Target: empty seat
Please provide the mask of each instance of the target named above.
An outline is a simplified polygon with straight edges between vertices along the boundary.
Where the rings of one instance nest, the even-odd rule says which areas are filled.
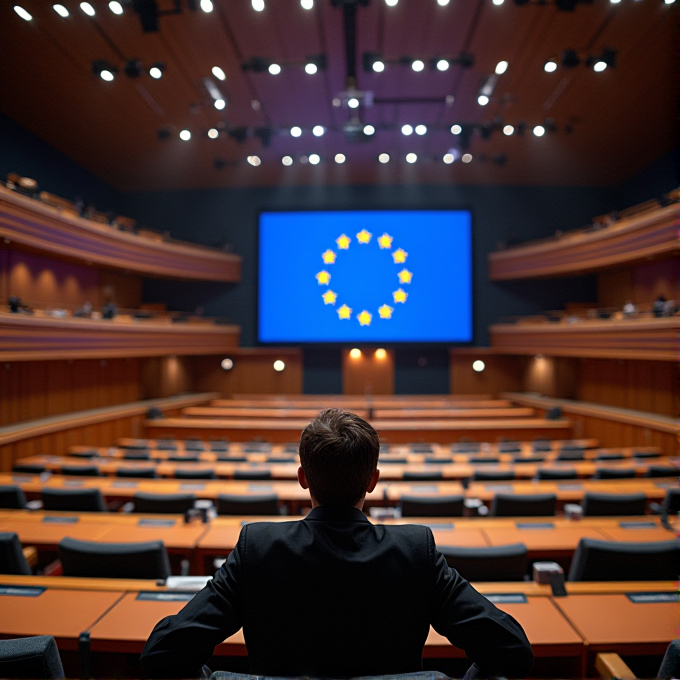
[[[13,485],[2,485],[0,488],[0,508],[7,509],[22,509],[26,507],[26,501],[24,493],[20,487]]]
[[[29,678],[35,680],[62,680],[65,676],[57,645],[53,637],[48,635],[4,640],[0,641],[0,677],[7,678]]]
[[[492,516],[518,516],[522,517],[535,516],[554,516],[556,513],[556,506],[557,498],[555,494],[515,494],[495,493],[489,514]]]
[[[552,443],[548,440],[535,440],[532,444],[532,450],[535,452],[548,452],[552,451]]]
[[[568,576],[568,581],[644,581],[677,580],[680,573],[680,542],[673,540],[657,542],[643,542],[637,543],[629,542],[607,541],[586,538],[582,538],[574,554]]]
[[[284,464],[291,463],[297,463],[297,458],[290,456],[278,456],[272,455],[267,458],[267,462],[270,463]]]
[[[621,454],[600,454],[595,457],[595,461],[607,461],[622,460],[626,457]]]
[[[284,445],[283,451],[286,453],[291,453],[298,454],[299,452],[299,444],[297,443],[289,443]],[[384,449],[382,445],[380,448],[381,451],[387,450],[389,449]]]
[[[139,467],[137,468],[116,468],[116,476],[120,478],[157,478],[157,471],[155,467]]]
[[[497,464],[501,461],[498,457],[486,456],[475,456],[468,459],[469,463],[474,464]]]
[[[676,477],[680,476],[680,469],[674,466],[650,465],[646,471],[644,476],[649,478],[670,477]]]
[[[439,481],[443,479],[443,473],[440,471],[404,471],[401,478],[405,481]]]
[[[40,474],[46,471],[46,466],[41,464],[13,464],[12,471],[16,473],[35,474]]]
[[[66,537],[59,544],[59,552],[64,576],[81,577],[152,579],[166,579],[171,573],[167,551],[162,541],[153,541],[134,543],[104,543],[78,540]]]
[[[31,570],[23,553],[21,544],[16,533],[8,532],[0,532],[0,574],[11,575],[31,575]]]
[[[514,471],[510,470],[475,470],[472,477],[472,481],[510,481],[515,480],[516,476]]]
[[[268,453],[271,449],[271,445],[267,442],[253,442],[246,444],[242,445],[241,450],[245,453]]]
[[[587,492],[584,497],[582,504],[583,512],[583,516],[632,516],[645,514],[646,506],[646,497],[644,493],[621,494],[615,494]]]
[[[521,452],[521,443],[514,441],[509,441],[505,442],[499,442],[497,446],[499,453],[517,453]]]
[[[97,457],[100,453],[95,449],[89,449],[91,450],[79,451],[71,451],[69,454],[70,457],[75,458],[91,459]]]
[[[585,456],[585,449],[582,447],[562,447],[557,457],[557,460],[584,460]]]
[[[129,443],[120,445],[119,448],[126,450],[133,451],[149,451],[149,446],[148,441],[139,441],[135,443]]]
[[[539,468],[537,472],[537,478],[540,480],[566,480],[577,479],[578,476],[576,470],[572,469],[544,468]]]
[[[464,505],[464,495],[436,496],[424,496],[402,495],[400,503],[402,517],[439,517],[462,516]]]
[[[211,442],[210,443],[210,450],[214,452],[227,452],[229,449],[229,442],[225,441],[220,441],[216,440]]]
[[[46,487],[42,489],[41,495],[43,504],[45,510],[54,511],[74,511],[87,512],[91,511],[100,512],[105,511],[106,507],[101,493],[99,489],[72,489],[52,488]]]
[[[606,467],[598,468],[593,476],[593,479],[630,479],[636,477],[636,469],[631,467],[612,468]]]
[[[526,573],[528,563],[526,546],[522,542],[505,546],[476,548],[445,546],[438,546],[438,550],[444,555],[449,566],[453,567],[465,578],[470,581],[522,581]]]
[[[61,474],[72,476],[100,476],[100,472],[98,467],[93,465],[61,465]]]
[[[512,459],[515,464],[542,463],[546,461],[544,456],[531,455],[533,456],[518,456]]]
[[[174,451],[178,450],[178,444],[173,440],[158,439],[156,443],[156,449],[166,451]]]
[[[123,459],[128,460],[147,460],[151,457],[148,449],[143,450],[124,450],[123,455]]]
[[[233,478],[236,480],[267,480],[271,479],[272,475],[270,470],[235,470]]]
[[[422,453],[426,454],[433,453],[433,449],[430,444],[422,443],[417,443],[411,444],[409,446],[412,453]]]
[[[179,513],[183,514],[194,507],[197,497],[193,494],[188,493],[172,494],[160,494],[141,492],[136,492],[132,499],[135,513]]]
[[[378,465],[389,464],[407,464],[409,459],[405,458],[379,458]]]
[[[199,453],[189,453],[185,454],[168,455],[167,460],[170,462],[184,463],[182,462],[194,463],[199,461]]]
[[[216,508],[218,514],[225,515],[275,515],[279,514],[278,501],[278,496],[274,494],[248,495],[226,494],[219,494],[217,500]]]
[[[174,477],[177,479],[185,479],[202,480],[215,479],[216,477],[214,469],[187,469],[177,468],[174,473]]]
[[[453,453],[475,453],[479,452],[481,448],[481,444],[478,442],[461,442],[452,444],[450,448]]]

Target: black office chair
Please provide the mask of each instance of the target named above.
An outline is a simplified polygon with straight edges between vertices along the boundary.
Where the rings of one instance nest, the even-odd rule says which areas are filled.
[[[177,479],[204,480],[215,479],[216,475],[214,469],[187,469],[177,468],[174,473],[174,477]]]
[[[65,676],[57,645],[53,636],[39,636],[13,639],[0,641],[0,678],[23,678],[35,680],[62,680]]]
[[[217,498],[216,508],[219,515],[277,515],[281,513],[278,506],[278,496],[274,494],[248,495],[227,494],[219,494]]]
[[[491,516],[511,517],[514,516],[522,517],[539,516],[554,516],[556,513],[556,506],[557,498],[555,494],[515,494],[495,493],[489,514]]]
[[[234,470],[233,480],[248,480],[252,481],[263,480],[269,480],[272,478],[272,474],[270,470]]]
[[[597,493],[593,492],[586,492],[583,499],[582,506],[584,516],[637,516],[645,514],[647,500],[644,493],[620,494]]]
[[[185,451],[201,452],[205,450],[205,445],[203,441],[194,439],[192,440],[185,440],[184,447]]]
[[[578,478],[577,471],[573,469],[540,468],[537,470],[537,478],[540,480],[573,480]]]
[[[497,464],[501,461],[498,457],[486,456],[475,456],[469,458],[468,461],[471,464]]]
[[[457,443],[451,444],[450,449],[452,453],[478,453],[481,449],[481,444],[478,442],[461,442]]]
[[[402,475],[402,481],[417,481],[421,482],[426,481],[441,481],[443,478],[443,473],[440,471],[405,471]]]
[[[98,457],[98,452],[95,448],[90,450],[80,451],[73,451],[69,453],[69,457],[73,458],[86,459],[90,459]]]
[[[633,458],[640,459],[653,459],[662,457],[662,454],[659,452],[637,451],[633,451]]]
[[[24,509],[26,506],[26,501],[24,493],[20,487],[13,485],[2,485],[0,488],[0,508],[7,509]]]
[[[516,479],[515,471],[510,470],[475,470],[472,477],[472,481],[512,481]]]
[[[244,456],[230,455],[228,453],[225,455],[217,455],[216,460],[219,462],[230,462],[234,463],[241,462],[247,462],[248,458]]]
[[[433,449],[430,444],[422,443],[415,443],[409,445],[410,451],[415,454],[429,454],[433,453]]]
[[[144,441],[145,442],[140,442],[133,444],[128,444],[120,445],[119,448],[125,451],[134,452],[149,452],[149,446],[148,442]]]
[[[278,455],[280,456],[272,455],[267,458],[267,463],[275,464],[283,464],[296,463],[298,458],[291,456],[286,456]]]
[[[680,477],[680,469],[674,466],[650,465],[643,476],[649,478],[676,477]]]
[[[445,465],[450,464],[454,461],[451,457],[433,456],[429,456],[424,459],[424,463],[431,465]]]
[[[31,575],[32,573],[30,568],[23,553],[21,544],[16,533],[8,532],[0,532],[0,574],[13,575]]]
[[[527,571],[528,560],[526,547],[522,542],[505,546],[476,548],[445,546],[438,546],[438,550],[444,555],[448,565],[454,568],[466,579],[470,581],[522,581]]]
[[[167,551],[162,541],[153,541],[134,543],[108,543],[77,540],[66,536],[59,544],[59,554],[64,576],[81,577],[149,579],[166,579],[171,573]]]
[[[12,472],[16,473],[33,474],[41,474],[47,470],[46,466],[41,464],[23,464],[19,463],[12,466]]]
[[[572,445],[566,445],[561,448],[556,459],[560,461],[569,460],[571,461],[576,460],[584,460],[585,456],[585,451],[584,447],[580,446]]]
[[[505,442],[498,442],[497,449],[499,453],[517,453],[521,452],[521,443],[514,441],[509,441]]]
[[[210,450],[216,453],[224,453],[228,451],[230,446],[229,442],[225,441],[217,440],[209,442]]]
[[[161,494],[141,492],[137,492],[133,496],[132,500],[135,513],[151,513],[172,514],[179,513],[183,514],[194,507],[195,502],[197,499],[196,495],[190,493],[170,494]]]
[[[181,454],[174,454],[167,457],[167,462],[183,463],[185,462],[190,463],[194,463],[199,461],[199,454],[195,452],[191,453]]]
[[[666,651],[657,675],[657,680],[669,680],[672,678],[677,678],[680,674],[680,640],[674,640],[669,645]]]
[[[552,452],[552,443],[548,440],[543,439],[541,440],[534,440],[532,444],[532,448],[533,452],[537,453],[542,452]]]
[[[124,450],[123,455],[124,460],[150,460],[150,453],[148,449],[143,450]]]
[[[178,451],[178,446],[175,440],[167,439],[158,439],[156,442],[156,449],[163,451]]]
[[[602,467],[596,469],[596,471],[592,478],[595,479],[631,479],[636,477],[636,469],[631,467],[609,468],[611,467]]]
[[[621,454],[598,454],[594,460],[599,462],[604,461],[611,461],[622,460],[626,457]]]
[[[295,442],[291,442],[284,445],[283,449],[284,453],[288,453],[299,454],[299,443]],[[385,451],[390,449],[388,445],[386,450],[384,447],[386,445],[380,445],[380,451]]]
[[[101,476],[101,474],[98,467],[93,465],[62,465],[60,470],[62,475],[75,476],[81,476],[96,477]]]
[[[462,516],[464,507],[464,495],[436,496],[424,496],[402,495],[400,502],[401,513],[402,517],[437,517]]]
[[[89,489],[74,489],[52,488],[46,487],[42,489],[41,495],[44,509],[50,511],[103,512],[107,510],[105,503],[100,490],[95,488]]]
[[[665,511],[670,514],[677,514],[680,510],[680,489],[667,489],[665,498],[663,506]]]
[[[538,455],[533,455],[529,456],[518,456],[513,458],[513,464],[526,464],[541,463],[545,462],[545,457]]]
[[[116,477],[123,478],[157,478],[157,471],[155,467],[140,467],[138,468],[116,468]]]
[[[409,459],[405,458],[379,458],[378,465],[393,464],[407,464]]]
[[[629,542],[607,541],[586,538],[582,538],[574,554],[568,576],[568,581],[676,581],[680,573],[680,542],[673,540],[657,542],[643,542],[637,543]]]

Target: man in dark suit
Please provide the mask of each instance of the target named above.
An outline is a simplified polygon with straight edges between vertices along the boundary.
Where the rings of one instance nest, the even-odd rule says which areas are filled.
[[[320,413],[301,434],[299,484],[310,492],[313,509],[304,520],[244,525],[236,546],[212,580],[177,615],[164,618],[153,630],[140,659],[149,677],[196,677],[213,653],[214,647],[243,627],[251,674],[276,676],[350,677],[420,671],[422,651],[430,626],[467,654],[483,676],[525,677],[533,664],[533,652],[520,625],[472,588],[437,552],[431,530],[420,525],[374,526],[362,512],[365,495],[374,489],[380,476],[377,467],[380,439],[369,423],[347,411],[329,409]]]

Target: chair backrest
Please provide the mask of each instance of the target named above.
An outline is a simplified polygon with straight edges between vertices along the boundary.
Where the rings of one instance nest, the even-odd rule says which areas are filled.
[[[657,680],[668,680],[672,678],[677,678],[680,673],[680,640],[674,640],[669,645],[666,651],[657,676]]]
[[[560,451],[558,455],[556,460],[583,460],[585,457],[585,450],[582,448],[569,448],[563,447]]]
[[[586,492],[583,499],[582,506],[584,516],[625,516],[644,515],[646,508],[646,497],[644,493],[621,494],[595,493],[596,492]]]
[[[192,479],[196,480],[207,479],[215,479],[216,475],[214,469],[203,469],[199,468],[195,469],[187,469],[177,468],[174,473],[174,477],[177,479]]]
[[[540,480],[564,480],[577,479],[578,477],[576,470],[572,469],[544,468],[539,468],[537,472],[537,478]]]
[[[457,443],[453,443],[450,448],[453,453],[478,453],[481,449],[481,444],[478,442],[461,442]]]
[[[175,440],[165,439],[158,439],[156,442],[156,446],[157,450],[170,451],[174,451],[178,450],[178,446]]]
[[[521,452],[521,443],[514,441],[508,442],[500,442],[497,446],[499,453],[517,453]]]
[[[100,472],[98,467],[93,465],[62,465],[60,470],[62,475],[77,476],[100,476]]]
[[[663,456],[660,452],[650,451],[633,451],[633,458],[642,459],[648,459],[659,458]]]
[[[216,508],[218,514],[225,515],[275,515],[279,514],[278,501],[278,496],[274,494],[246,495],[227,494],[218,494]]]
[[[186,462],[193,463],[199,461],[199,454],[196,452],[191,452],[184,454],[178,454],[168,455],[167,460],[169,462],[174,462],[179,463]]]
[[[514,470],[475,470],[472,477],[473,481],[510,481],[515,480],[516,476]]]
[[[162,541],[154,541],[134,543],[104,543],[78,540],[66,537],[59,544],[60,560],[62,564],[64,576],[83,577],[151,579],[166,579],[171,573],[167,551]]]
[[[408,458],[404,457],[402,458],[398,457],[396,458],[379,458],[378,465],[393,464],[408,464]]]
[[[529,456],[518,456],[513,458],[513,464],[536,463],[541,463],[545,462],[545,457],[538,455],[533,455]]]
[[[74,458],[91,459],[97,457],[98,453],[97,449],[89,449],[91,450],[79,451],[72,451],[69,453],[69,457]]]
[[[275,463],[280,464],[291,463],[295,463],[298,461],[294,456],[272,455],[267,458],[267,463]]]
[[[210,450],[214,452],[225,452],[229,450],[230,445],[228,441],[220,440],[215,440],[210,442],[209,441]]]
[[[45,510],[56,511],[67,511],[102,512],[107,510],[100,490],[95,488],[71,489],[43,487],[41,494],[43,505]]]
[[[439,470],[434,470],[432,471],[404,471],[401,478],[405,481],[439,481],[443,479],[443,473]]]
[[[470,581],[519,581],[523,580],[527,570],[528,559],[526,546],[520,543],[496,547],[470,548],[464,547],[438,546],[438,550],[444,555],[449,566],[453,567],[465,578]]]
[[[595,461],[609,461],[622,460],[626,457],[621,454],[600,454],[595,457]]]
[[[673,540],[658,542],[626,542],[610,541],[582,538],[574,554],[568,576],[568,581],[644,581],[677,580],[680,573],[680,542]]]
[[[46,471],[46,466],[41,464],[22,464],[13,464],[12,471],[16,473],[36,474],[40,474]]]
[[[434,496],[426,496],[402,495],[400,503],[402,517],[438,517],[463,516],[464,500],[464,495]]]
[[[147,460],[150,458],[150,454],[147,449],[143,450],[130,450],[124,449],[123,455],[123,459],[128,460]]]
[[[442,456],[428,456],[424,458],[424,463],[431,465],[447,465],[452,463],[453,459],[449,456],[444,457]]]
[[[205,450],[205,443],[201,440],[185,440],[184,447],[185,451],[196,451],[200,452]]]
[[[552,451],[552,443],[548,440],[535,440],[532,445],[533,452],[548,452]]]
[[[21,488],[15,485],[2,485],[0,488],[0,508],[7,509],[22,509],[26,507],[26,501],[25,496]]]
[[[362,676],[353,680],[450,680],[450,677],[438,671],[431,671],[424,670],[410,673],[372,676]],[[225,671],[214,671],[210,676],[209,680],[255,680],[256,676]],[[462,680],[473,680],[478,675],[466,674]],[[273,676],[267,680],[286,680],[285,678]],[[320,678],[310,677],[306,680],[323,680]],[[477,665],[470,668],[477,669]]]
[[[636,469],[632,467],[620,467],[618,468],[602,467],[597,469],[592,479],[630,479],[636,477]]]
[[[155,467],[132,467],[126,468],[116,468],[116,476],[122,478],[157,478],[157,471]]]
[[[4,640],[0,641],[0,677],[7,678],[29,678],[35,680],[61,680],[65,677],[63,667],[55,640],[52,636],[37,636],[32,637]]]
[[[271,470],[235,470],[233,477],[236,480],[268,480],[272,478]]]
[[[489,514],[492,516],[502,516],[506,517],[511,516],[525,517],[534,516],[554,516],[556,513],[556,508],[557,498],[555,494],[531,494],[521,495],[517,494],[495,493]]]
[[[31,575],[31,570],[27,562],[23,553],[20,541],[16,533],[8,532],[0,532],[0,574],[23,575]]]
[[[650,465],[646,471],[644,476],[649,478],[670,477],[680,477],[680,469],[674,466]]]
[[[664,508],[666,512],[673,514],[680,512],[680,489],[667,489],[665,498],[664,503]]]
[[[220,462],[247,462],[247,456],[231,455],[226,453],[223,455],[217,455],[216,460]]]
[[[498,457],[486,456],[475,456],[469,458],[468,462],[472,464],[497,464],[501,461]]]
[[[193,508],[197,497],[193,494],[188,493],[174,494],[160,494],[141,492],[136,492],[132,499],[135,513],[184,513]]]

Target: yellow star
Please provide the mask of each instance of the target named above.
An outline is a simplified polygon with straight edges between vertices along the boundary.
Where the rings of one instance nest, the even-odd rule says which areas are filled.
[[[356,234],[357,239],[360,244],[368,244],[372,238],[372,234],[365,229]]]
[[[393,237],[389,236],[387,233],[383,233],[378,239],[380,249],[390,249],[392,245]]]
[[[323,262],[326,264],[331,264],[335,263],[336,257],[336,253],[329,249],[322,253]]]
[[[341,236],[336,239],[336,243],[337,243],[339,249],[348,249],[351,239],[348,237],[343,233]]]
[[[336,293],[331,290],[327,290],[322,296],[323,300],[326,305],[330,304],[334,305],[336,301],[337,295]]]
[[[329,285],[330,280],[331,276],[327,271],[323,270],[318,273],[314,276],[317,280],[319,285]]]
[[[393,298],[395,303],[405,303],[406,299],[407,299],[408,295],[403,289],[399,288],[398,290],[393,292]]]
[[[400,247],[398,250],[393,253],[392,254],[395,263],[403,263],[405,262],[408,255],[409,254],[402,249]]]
[[[357,319],[358,319],[361,326],[369,326],[372,319],[372,315],[368,311],[364,310],[364,311],[357,315]]]
[[[401,284],[407,283],[411,283],[413,273],[408,271],[407,269],[404,269],[398,273],[399,280]]]
[[[385,319],[389,319],[392,317],[392,313],[394,309],[386,304],[384,304],[378,309],[380,318]]]
[[[353,310],[346,305],[347,304],[343,304],[337,311],[340,320],[350,319],[352,311]]]

